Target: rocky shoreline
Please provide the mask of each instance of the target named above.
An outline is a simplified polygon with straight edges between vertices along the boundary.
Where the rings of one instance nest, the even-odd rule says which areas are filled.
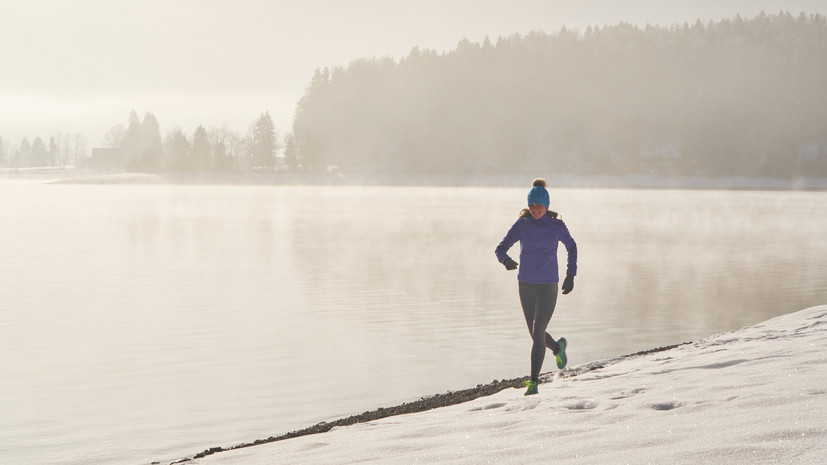
[[[170,465],[180,464],[221,452],[240,449],[284,440],[309,435],[327,432],[334,428],[372,421],[393,416],[416,413],[466,402],[479,398],[492,395],[509,388],[519,388],[528,377],[511,379],[495,380],[487,384],[481,384],[472,388],[424,397],[418,400],[387,408],[381,408],[329,422],[322,422],[304,429],[289,432],[284,434],[237,445],[229,447],[213,447],[188,458],[181,459],[171,463]],[[658,352],[666,351],[690,343],[689,342],[651,349],[623,356],[603,362],[596,362],[579,367],[575,370],[566,370],[561,376],[570,377],[605,367],[605,365],[626,359]],[[152,464],[159,465],[159,461]],[[549,373],[543,377],[548,378]]]

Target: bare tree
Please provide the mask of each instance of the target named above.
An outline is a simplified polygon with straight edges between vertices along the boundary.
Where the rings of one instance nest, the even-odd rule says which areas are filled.
[[[54,158],[53,163],[62,169],[65,169],[73,150],[72,144],[73,140],[71,136],[58,131],[58,132],[54,134],[50,140],[50,151],[54,153],[50,156]]]
[[[78,166],[81,159],[87,157],[86,153],[88,148],[88,143],[84,136],[77,132],[74,137],[73,152],[73,157],[72,164],[76,167]]]
[[[221,127],[208,129],[207,136],[209,143],[213,148],[213,155],[216,169],[219,171],[227,171],[232,169],[238,163],[235,158],[241,138],[238,133],[230,129],[226,122]]]
[[[126,128],[121,124],[119,124],[110,128],[108,132],[104,134],[102,143],[106,147],[116,149],[120,148],[124,138],[126,132]]]

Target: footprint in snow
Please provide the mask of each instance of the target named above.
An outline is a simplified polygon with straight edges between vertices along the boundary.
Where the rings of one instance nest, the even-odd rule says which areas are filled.
[[[597,405],[594,401],[588,400],[584,400],[567,405],[564,407],[570,410],[590,410],[595,409]]]
[[[629,398],[635,395],[647,391],[643,387],[630,390],[625,390],[609,398],[612,400],[619,400]]]
[[[684,405],[684,403],[678,401],[669,401],[665,402],[650,404],[649,407],[655,410],[666,411],[674,409],[680,407]]]
[[[469,412],[473,412],[478,411],[495,409],[500,408],[506,406],[506,403],[493,403],[484,406],[478,407],[476,407],[469,409]]]

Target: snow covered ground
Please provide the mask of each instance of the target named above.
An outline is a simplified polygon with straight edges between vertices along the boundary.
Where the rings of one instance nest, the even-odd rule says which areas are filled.
[[[469,464],[493,463],[630,464],[827,464],[827,305],[796,312],[733,332],[720,334],[666,351],[575,366],[546,376],[537,396],[523,397],[523,390],[511,389],[458,405],[333,429],[329,432],[217,453],[187,463],[202,465],[335,464],[374,463],[391,464],[434,463]]]

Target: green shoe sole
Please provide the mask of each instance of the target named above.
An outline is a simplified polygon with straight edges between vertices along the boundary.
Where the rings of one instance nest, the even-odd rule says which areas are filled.
[[[523,385],[527,387],[527,389],[524,395],[524,396],[533,395],[538,393],[538,384],[530,380],[523,382]]]
[[[567,344],[567,340],[563,337],[557,341],[560,348],[558,352],[555,357],[556,357],[556,363],[558,368],[562,369],[566,366],[567,362],[566,349]]]

